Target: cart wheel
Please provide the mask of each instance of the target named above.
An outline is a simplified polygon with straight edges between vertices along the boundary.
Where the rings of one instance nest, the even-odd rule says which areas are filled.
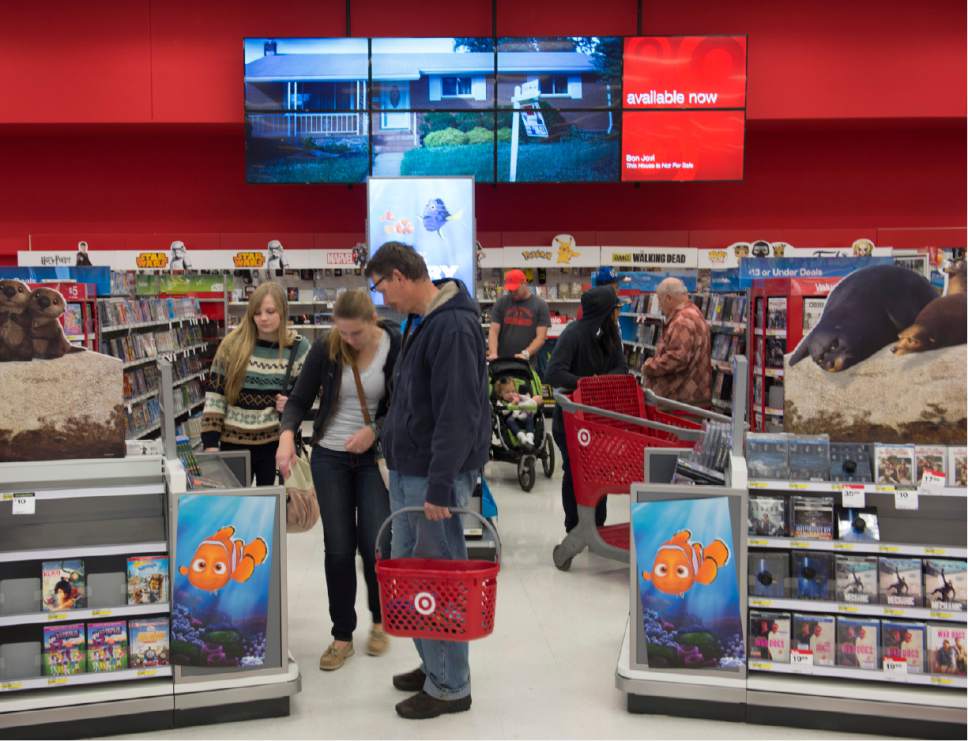
[[[528,492],[532,490],[536,481],[536,467],[534,455],[523,455],[518,462],[518,481],[523,491]]]
[[[560,557],[561,549],[560,545],[553,548],[553,560],[556,567],[557,568],[562,571],[569,571],[572,563],[572,558],[563,559]]]
[[[542,458],[542,462],[543,472],[547,479],[553,476],[555,468],[555,450],[553,441],[551,435],[546,435],[545,440],[545,446],[544,454]]]

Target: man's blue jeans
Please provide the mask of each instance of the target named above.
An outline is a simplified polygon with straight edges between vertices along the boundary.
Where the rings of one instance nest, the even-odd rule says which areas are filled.
[[[441,521],[431,522],[421,513],[407,513],[392,520],[391,558],[420,558],[467,559],[467,553],[461,518],[456,515]],[[433,697],[444,700],[456,700],[470,695],[470,676],[468,642],[416,639],[414,643],[421,660],[421,668],[428,677],[422,690]],[[395,512],[404,507],[424,507],[429,480],[425,477],[403,475],[390,470],[390,511]],[[456,507],[466,508],[478,478],[479,471],[459,473],[454,482]]]

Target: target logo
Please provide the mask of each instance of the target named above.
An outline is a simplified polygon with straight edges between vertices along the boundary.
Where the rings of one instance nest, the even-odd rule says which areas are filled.
[[[422,615],[427,616],[433,613],[436,609],[436,601],[433,595],[427,592],[419,592],[414,599],[414,606],[417,612]]]
[[[577,439],[579,443],[582,447],[588,447],[591,442],[591,435],[590,431],[586,428],[582,428],[578,430]]]

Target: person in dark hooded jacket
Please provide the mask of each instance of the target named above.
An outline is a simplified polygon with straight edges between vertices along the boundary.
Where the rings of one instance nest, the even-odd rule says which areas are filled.
[[[618,312],[621,303],[612,286],[600,286],[585,292],[581,297],[582,318],[568,325],[557,340],[546,373],[546,382],[566,393],[574,392],[580,378],[593,375],[624,374],[628,372],[618,326]],[[563,474],[562,485],[562,503],[565,514],[565,528],[567,533],[578,524],[578,514],[568,456],[562,412],[556,407],[553,418],[553,437],[561,453]],[[602,498],[596,506],[595,518],[597,526],[602,527],[606,517],[606,499]]]

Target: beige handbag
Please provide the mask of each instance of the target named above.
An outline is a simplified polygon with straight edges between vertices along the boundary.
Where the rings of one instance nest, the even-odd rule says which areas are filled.
[[[289,477],[285,481],[285,486],[287,497],[286,517],[287,523],[287,531],[291,533],[302,533],[313,529],[320,518],[320,512],[313,481],[310,464],[303,450],[299,450],[292,464]]]
[[[357,394],[359,400],[364,421],[367,426],[372,426],[372,421],[366,404],[365,395],[359,371],[355,363],[352,367]],[[376,455],[376,463],[385,487],[389,492],[389,471],[385,459],[378,449]],[[380,442],[377,440],[376,445]]]

